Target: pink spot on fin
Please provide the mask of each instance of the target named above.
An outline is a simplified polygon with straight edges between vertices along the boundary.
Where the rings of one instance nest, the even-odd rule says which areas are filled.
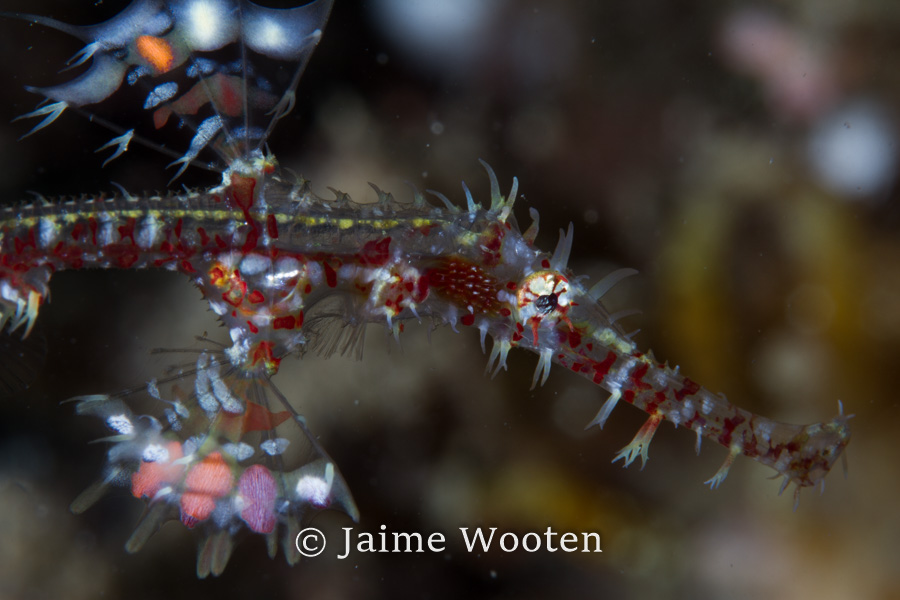
[[[275,479],[269,470],[263,465],[255,464],[248,468],[241,476],[238,483],[239,490],[245,506],[241,511],[241,517],[251,530],[260,533],[271,533],[274,529],[276,520],[274,508],[277,494],[277,487]]]

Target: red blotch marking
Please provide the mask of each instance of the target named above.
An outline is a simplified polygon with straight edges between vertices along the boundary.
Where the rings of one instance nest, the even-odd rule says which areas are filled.
[[[203,227],[198,227],[197,232],[200,237],[201,245],[204,246],[209,243],[211,239]]]
[[[382,266],[388,262],[389,254],[389,248],[391,241],[390,236],[379,240],[371,240],[366,243],[361,251],[358,255],[360,263],[364,265],[377,266]]]
[[[754,433],[749,441],[745,441],[743,446],[742,453],[745,456],[752,458],[759,456],[760,452],[758,446],[758,441]]]
[[[778,459],[783,452],[787,450],[785,444],[779,444],[773,447],[770,447],[766,454],[769,457],[773,459]]]
[[[582,339],[581,334],[577,331],[568,331],[567,334],[568,340],[568,344],[570,348],[574,349],[581,345]]]
[[[212,452],[191,468],[184,481],[185,491],[181,497],[181,520],[188,528],[192,528],[199,522],[208,518],[214,510],[216,501],[230,492],[233,484],[233,476],[230,468],[220,452]]]
[[[487,228],[478,241],[477,245],[482,251],[484,263],[489,266],[496,265],[500,259],[500,252],[502,245],[502,240],[506,233],[502,225],[494,224]]]
[[[123,249],[117,260],[119,268],[127,269],[131,267],[138,262],[139,258],[139,254],[136,252]]]
[[[623,394],[622,398],[626,402],[630,404],[633,404],[636,395],[634,391],[632,390],[626,390]]]
[[[606,376],[616,360],[616,354],[610,350],[602,362],[591,361],[591,367],[594,372],[593,378],[593,382],[597,384],[602,384]]]
[[[664,392],[660,391],[655,393],[653,400],[648,401],[646,406],[644,409],[647,413],[654,414],[657,410],[659,406],[663,404],[666,400],[666,396]]]
[[[197,272],[190,261],[186,260],[181,260],[181,270],[186,273],[193,274]]]
[[[136,244],[134,237],[134,230],[136,221],[134,217],[129,217],[124,225],[118,226],[118,230],[120,238],[123,241],[130,238],[132,244]]]
[[[700,385],[697,383],[687,378],[684,378],[682,388],[674,392],[674,397],[676,401],[681,402],[683,401],[685,397],[696,394],[700,389]]]
[[[292,414],[288,411],[284,411],[273,413],[263,406],[252,402],[248,402],[244,415],[241,416],[243,423],[242,432],[245,433],[256,431],[270,431],[290,418]]]
[[[218,72],[212,79],[213,93],[216,100],[216,105],[221,111],[230,116],[236,116],[240,114],[244,108],[243,103],[244,96],[243,91],[243,81],[240,77],[232,76],[227,76]],[[200,82],[206,85],[210,85],[205,82]]]
[[[84,263],[82,258],[83,254],[82,249],[76,246],[66,246],[63,242],[59,242],[53,250],[53,254],[69,265],[73,269],[79,269],[83,267]]]
[[[528,322],[530,323],[532,329],[533,339],[534,346],[538,346],[539,342],[539,332],[540,324],[543,319],[542,315],[530,318]]]
[[[249,217],[248,212],[254,203],[254,193],[257,182],[256,178],[234,175],[231,180],[231,184],[228,189],[229,195],[229,199],[233,201],[235,205],[245,212],[245,217]]]
[[[258,304],[264,302],[265,298],[263,294],[258,290],[253,290],[248,297],[248,301],[253,304]]]
[[[264,406],[248,401],[243,413],[238,414],[221,411],[216,418],[216,429],[221,435],[234,438],[238,438],[255,431],[271,431],[292,417],[291,413],[285,410],[274,413]]]
[[[34,228],[29,228],[26,236],[25,240],[21,240],[17,236],[14,240],[15,250],[17,254],[21,254],[26,247],[36,248]]]
[[[511,314],[511,310],[505,307],[501,308],[499,312],[501,316],[505,317],[509,317]]]
[[[242,303],[247,291],[247,283],[241,279],[239,273],[236,271],[230,283],[228,290],[221,295],[224,301],[236,307],[237,307]]]
[[[183,222],[182,218],[178,218],[174,227],[174,233],[176,238],[180,239],[181,237],[182,232]]]
[[[461,316],[460,322],[465,326],[472,326],[474,323],[474,319],[475,319],[474,315],[470,314],[467,314],[462,317]]]
[[[180,116],[189,115],[196,115],[201,108],[215,99],[215,112],[233,117],[238,116],[242,113],[244,103],[243,80],[237,76],[229,76],[222,73],[216,73],[210,77],[206,77],[176,99],[158,108],[153,114],[154,126],[158,129],[162,127],[173,113]],[[250,99],[253,104],[270,106],[274,105],[277,99],[260,90],[251,91]],[[214,196],[215,201],[221,201],[218,197]],[[265,170],[271,173],[271,168]]]
[[[218,247],[224,249],[228,247],[228,243],[223,240],[218,233],[215,236],[215,242]]]
[[[260,533],[270,533],[274,530],[276,522],[275,503],[278,494],[276,481],[273,475],[264,465],[254,464],[241,474],[238,483],[238,487],[244,507],[241,511],[241,517],[251,530]]]
[[[551,266],[550,261],[547,259],[543,259],[541,263],[542,267],[545,269],[549,269]]]
[[[85,233],[86,225],[82,222],[78,222],[73,226],[71,234],[72,238],[76,241],[80,241],[80,239]]]
[[[507,289],[514,291],[517,289],[517,283],[512,281],[511,281],[506,284]]]
[[[153,114],[153,123],[155,129],[159,129],[163,127],[167,121],[173,110],[169,107],[164,105],[156,110]]]
[[[98,224],[95,218],[91,217],[88,220],[88,226],[91,232],[91,243],[96,246],[97,240],[96,233],[97,235]]]
[[[132,494],[137,498],[145,497],[152,499],[162,487],[176,482],[181,476],[185,468],[184,464],[173,464],[173,462],[183,457],[183,452],[180,442],[172,441],[165,445],[170,457],[166,462],[152,462],[142,461],[137,472],[132,474]]]
[[[261,362],[270,374],[274,374],[278,370],[281,359],[274,356],[274,350],[273,343],[268,341],[258,343],[252,354],[251,366],[255,367]]]
[[[295,318],[291,315],[275,318],[272,322],[274,330],[283,329],[291,330],[295,328]]]
[[[732,419],[726,418],[724,421],[723,430],[718,439],[719,443],[725,446],[730,446],[733,433],[736,427],[746,421],[744,417],[738,414]]]
[[[412,299],[416,302],[423,302],[427,298],[429,291],[428,281],[426,277],[420,277],[416,279],[412,291],[411,289]]]
[[[138,248],[132,245],[113,244],[108,246],[104,247],[103,251],[108,260],[108,264],[113,265],[119,268],[126,269],[131,267],[140,259],[140,252]]]
[[[244,254],[248,253],[257,248],[258,242],[260,236],[259,229],[255,222],[251,222],[251,227],[247,233],[244,244],[241,249]]]
[[[210,269],[209,274],[210,279],[213,284],[219,286],[224,285],[227,279],[223,268],[219,266],[215,266]]]
[[[516,331],[513,335],[512,340],[517,343],[521,341],[525,336],[522,335],[525,330],[521,323],[516,323]]]
[[[254,324],[250,321],[246,321],[246,322],[248,326],[251,333],[256,334],[259,332],[259,328]]]
[[[337,287],[337,274],[335,270],[331,265],[326,262],[322,263],[325,274],[326,280],[327,285],[332,288]]]
[[[480,246],[492,253],[496,253],[500,250],[505,233],[499,225],[493,224],[486,232],[485,236],[487,239],[482,239]]]
[[[267,216],[267,232],[270,238],[276,239],[279,237],[277,221],[275,215],[271,214]]]
[[[701,428],[705,426],[707,422],[705,418],[700,415],[698,411],[695,410],[694,414],[689,420],[685,422],[685,427],[692,428],[695,423],[699,424]]]
[[[646,363],[642,363],[631,373],[630,378],[635,389],[638,390],[646,390],[652,388],[651,384],[643,381],[643,377],[647,374],[650,365]]]

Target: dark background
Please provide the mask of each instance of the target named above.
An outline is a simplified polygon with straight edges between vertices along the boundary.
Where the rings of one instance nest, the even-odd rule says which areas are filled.
[[[306,175],[324,197],[328,185],[373,201],[367,181],[403,196],[405,179],[463,202],[460,179],[484,199],[488,185],[477,158],[492,164],[505,190],[515,174],[522,194],[515,214],[526,227],[528,206],[541,211],[540,246],[552,249],[559,228],[575,222],[574,271],[596,278],[623,265],[641,270],[609,298],[614,307],[639,308],[644,314],[625,321],[641,345],[741,406],[774,419],[807,423],[832,418],[840,398],[854,418],[848,480],[831,474],[824,496],[806,490],[795,513],[768,470],[740,459],[718,492],[703,487],[726,453],[709,443],[696,458],[693,433],[661,426],[643,472],[608,463],[645,420],[636,409],[618,408],[604,431],[581,431],[606,396],[588,382],[555,368],[545,388],[528,391],[536,358],[514,352],[509,371],[489,380],[475,334],[407,328],[402,351],[389,347],[381,328],[372,327],[363,361],[286,360],[278,379],[344,472],[363,515],[359,529],[455,534],[460,526],[497,526],[502,531],[600,531],[603,554],[465,553],[459,545],[440,555],[368,554],[337,562],[327,554],[289,569],[280,556],[271,562],[255,536],[240,544],[222,578],[195,580],[195,537],[171,523],[136,556],[122,549],[142,506],[123,492],[77,517],[66,505],[101,472],[103,447],[87,443],[103,434],[98,422],[75,417],[65,398],[138,385],[166,366],[148,350],[188,346],[196,334],[221,335],[198,293],[178,277],[167,273],[63,273],[56,276],[37,331],[49,349],[32,389],[2,402],[0,417],[0,597],[415,597],[597,595],[628,598],[897,597],[898,519],[896,362],[900,343],[900,221],[896,185],[898,12],[893,3],[605,2],[460,2],[462,16],[481,15],[466,28],[451,14],[403,29],[397,17],[382,16],[390,2],[339,2],[300,86],[297,109],[278,126],[270,144],[284,166]],[[50,196],[113,191],[112,181],[135,193],[167,186],[166,158],[133,151],[103,169],[95,151],[110,134],[72,114],[18,143],[31,124],[8,121],[33,109],[37,97],[21,88],[66,80],[56,73],[82,45],[62,33],[13,20],[1,21],[0,189],[7,204],[27,199],[30,190]],[[3,1],[0,6],[85,25],[116,15],[125,3]],[[885,162],[883,173],[837,187],[827,175],[842,172],[871,146],[866,165]],[[810,161],[835,121],[844,158],[817,170]],[[866,129],[864,117],[874,115],[882,139],[839,137]],[[179,184],[212,185],[216,178],[189,170]],[[329,529],[349,525],[337,514],[315,521]],[[434,46],[411,46],[420,36]]]

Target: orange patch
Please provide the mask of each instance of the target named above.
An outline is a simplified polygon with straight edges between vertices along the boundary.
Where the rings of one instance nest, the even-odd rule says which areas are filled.
[[[208,495],[188,492],[181,496],[181,519],[184,525],[189,528],[193,528],[196,524],[209,518],[215,508],[215,500]]]
[[[143,35],[136,38],[136,47],[138,54],[160,74],[165,73],[172,69],[174,65],[174,52],[172,47],[168,42],[161,38]]]
[[[220,452],[212,452],[204,458],[200,463],[193,466],[185,479],[185,491],[209,495],[217,498],[225,495],[230,491],[233,481],[233,476],[230,468]]]
[[[170,459],[166,462],[151,462],[143,461],[138,471],[132,475],[132,494],[137,498],[146,497],[152,499],[163,486],[175,482],[183,473],[184,465],[172,463],[184,456],[180,442],[172,441],[166,445]]]
[[[219,452],[213,452],[206,456],[200,463],[193,466],[188,473],[185,479],[185,491],[181,497],[181,520],[187,527],[192,528],[197,522],[202,521],[209,517],[215,507],[216,500],[229,493],[232,487],[234,478],[229,466]]]

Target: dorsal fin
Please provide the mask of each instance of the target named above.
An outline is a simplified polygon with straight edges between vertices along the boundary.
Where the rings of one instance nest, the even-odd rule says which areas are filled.
[[[160,149],[175,157],[176,178],[192,163],[223,172],[237,159],[251,160],[261,157],[267,139],[277,121],[293,108],[298,81],[326,23],[334,0],[318,0],[293,9],[265,8],[247,0],[134,0],[122,13],[100,24],[87,26],[69,25],[53,19],[16,13],[1,13],[62,31],[83,40],[86,45],[68,61],[70,68],[88,65],[83,72],[64,84],[40,88],[26,88],[45,97],[35,110],[18,118],[42,118],[26,135],[47,127],[69,107],[81,110],[117,134],[105,147],[116,157],[124,152],[132,139]]]

